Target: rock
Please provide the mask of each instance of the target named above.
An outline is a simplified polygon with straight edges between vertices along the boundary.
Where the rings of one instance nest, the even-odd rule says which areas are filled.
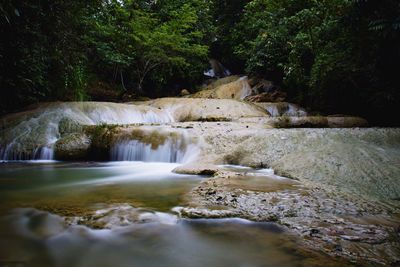
[[[85,126],[71,118],[69,118],[66,117],[61,119],[58,125],[58,129],[61,136],[72,133],[83,132],[85,128]]]
[[[229,83],[225,83],[216,87],[212,87],[202,91],[198,92],[191,97],[196,98],[204,98],[225,99],[236,99],[240,100],[245,98],[245,97],[250,95],[252,92],[250,85],[249,85],[247,77],[243,77]]]
[[[357,117],[334,117],[316,116],[294,117],[284,115],[282,116],[269,119],[268,124],[276,128],[345,128],[364,127],[368,126],[368,122],[365,119]]]
[[[343,128],[362,127],[367,127],[368,125],[368,121],[364,119],[359,117],[345,116],[329,116],[327,117],[328,121],[328,126],[332,128]]]
[[[82,133],[73,133],[65,136],[58,140],[55,145],[55,156],[57,160],[84,160],[88,158],[90,146],[91,146],[91,140],[86,134]]]
[[[213,79],[207,80],[205,84],[200,90],[211,90],[216,88],[222,85],[230,83],[236,81],[241,77],[239,76],[233,75],[235,76],[230,76],[218,79]]]
[[[181,89],[180,96],[182,96],[182,97],[190,95],[190,93],[187,89],[183,89],[182,91]]]
[[[291,232],[303,237],[300,241],[303,246],[316,250],[323,251],[333,256],[338,256],[353,260],[366,260],[372,262],[379,261],[389,263],[397,260],[400,242],[390,239],[393,231],[393,224],[386,226],[380,216],[387,216],[391,213],[389,208],[373,203],[366,203],[350,195],[323,189],[312,184],[299,184],[290,188],[286,187],[271,191],[260,190],[258,182],[264,180],[264,176],[259,177],[255,176],[251,186],[243,190],[243,185],[236,183],[238,179],[246,179],[239,176],[232,178],[235,173],[221,172],[213,178],[204,179],[198,187],[193,189],[189,194],[191,198],[190,207],[180,207],[175,209],[182,217],[197,218],[211,218],[238,217],[256,221],[264,221],[276,222],[288,228]],[[355,218],[364,217],[375,218],[374,223],[366,221],[354,222]],[[268,180],[264,183],[273,182]]]
[[[287,95],[285,92],[279,91],[276,91],[272,92],[266,92],[256,95],[251,95],[244,98],[245,101],[254,102],[282,102],[286,99]]]
[[[88,226],[92,228],[105,229],[113,229],[134,224],[150,223],[169,224],[176,224],[178,220],[177,216],[170,214],[152,211],[133,207],[128,204],[117,204],[113,205],[109,205],[103,208],[98,210],[93,214],[86,215],[75,219],[80,224]]]
[[[164,98],[142,103],[142,104],[161,109],[169,112],[176,122],[177,121],[181,122],[188,121],[234,121],[242,118],[261,117],[265,118],[269,117],[269,113],[261,108],[252,104],[240,101],[228,99],[216,99],[180,98]]]
[[[200,175],[214,175],[219,169],[217,166],[209,164],[205,164],[191,163],[192,164],[188,164],[180,166],[174,169],[173,172],[181,174]]]

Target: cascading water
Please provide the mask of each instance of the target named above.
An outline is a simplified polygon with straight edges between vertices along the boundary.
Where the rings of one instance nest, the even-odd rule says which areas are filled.
[[[87,125],[112,124],[156,123],[166,123],[175,121],[168,111],[161,111],[152,107],[110,103],[88,102],[71,102],[69,103],[54,103],[42,108],[32,111],[19,114],[14,114],[2,119],[1,126],[2,131],[0,135],[0,160],[49,160],[54,158],[53,146],[61,135],[61,122],[68,122],[62,127],[77,127]]]
[[[115,143],[110,152],[111,161],[133,161],[156,162],[182,163],[186,163],[191,161],[198,155],[199,151],[198,147],[194,144],[190,143],[190,141],[187,137],[183,136],[179,139],[166,139],[163,144],[156,146],[136,140],[120,140]]]
[[[265,103],[265,109],[270,113],[272,117],[286,116],[293,117],[302,117],[307,116],[307,112],[305,110],[298,106],[294,104],[283,102],[280,102],[276,103]]]
[[[244,76],[239,79],[239,80],[242,84],[242,89],[240,95],[240,99],[242,100],[248,96],[251,95],[252,91],[251,87],[248,81],[248,77],[246,76]]]

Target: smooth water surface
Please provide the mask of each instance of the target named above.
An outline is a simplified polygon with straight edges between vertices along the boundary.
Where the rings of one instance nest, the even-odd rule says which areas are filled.
[[[1,202],[0,231],[0,266],[78,267],[161,266],[171,267],[202,266],[252,267],[321,266],[344,266],[343,262],[338,262],[327,256],[305,250],[297,238],[289,234],[281,227],[272,223],[255,223],[240,219],[200,220],[181,219],[169,210],[184,203],[184,195],[205,177],[180,175],[170,172],[178,165],[174,164],[133,162],[107,163],[5,163],[0,166],[0,198]],[[108,223],[106,229],[96,229],[80,223],[72,218],[84,218],[91,222],[105,217]],[[123,218],[131,219],[128,224],[120,223]]]
[[[32,162],[28,163],[17,162],[0,164],[0,210],[4,211],[10,208],[25,207],[33,207],[48,210],[55,210],[59,213],[78,212],[82,210],[92,209],[92,205],[103,203],[127,203],[137,207],[153,208],[162,211],[167,211],[178,204],[183,195],[201,180],[200,176],[179,175],[171,172],[178,164],[161,163],[127,162],[95,163],[63,163],[59,162],[37,163]]]

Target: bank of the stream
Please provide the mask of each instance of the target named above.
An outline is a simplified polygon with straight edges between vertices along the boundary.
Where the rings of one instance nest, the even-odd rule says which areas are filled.
[[[59,164],[44,168],[39,181],[27,174],[18,175],[18,168],[25,169],[26,165],[2,165],[5,174],[10,174],[1,181],[9,191],[4,192],[4,208],[34,208],[57,214],[67,226],[57,233],[76,231],[76,224],[94,228],[128,227],[145,222],[158,224],[162,217],[168,221],[183,222],[180,218],[201,219],[241,218],[256,222],[272,222],[288,235],[298,238],[294,247],[298,246],[361,265],[391,265],[399,263],[399,224],[400,130],[396,128],[354,128],[366,125],[362,119],[349,117],[310,117],[286,103],[275,112],[267,106],[229,99],[180,99],[168,98],[129,104],[119,104],[90,102],[78,103],[51,103],[30,111],[2,117],[0,142],[2,160],[53,159],[72,161],[130,161],[163,162],[170,164],[167,171],[155,165],[142,172],[139,164],[127,173],[122,164],[112,168],[82,164],[58,172]],[[188,182],[183,188],[181,182],[174,184],[179,174],[199,174],[213,177],[199,180],[185,176]],[[168,178],[171,192],[160,198],[153,194],[154,190],[164,192],[160,177]],[[23,216],[25,221],[39,211],[25,210],[10,216]],[[151,186],[132,182],[133,177],[150,180],[154,182]],[[76,180],[76,186],[64,191],[62,183]],[[105,172],[95,179],[91,176],[98,167]],[[143,240],[164,238],[163,234],[151,237],[144,235]],[[46,231],[46,220],[38,229]],[[148,194],[142,201],[136,196]],[[226,163],[242,167],[226,167]],[[75,250],[73,241],[68,249]],[[322,126],[343,128],[313,128]],[[17,233],[11,237],[20,240]],[[41,191],[44,184],[47,191]]]

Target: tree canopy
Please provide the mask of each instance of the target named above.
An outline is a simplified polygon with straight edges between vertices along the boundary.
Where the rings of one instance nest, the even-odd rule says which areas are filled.
[[[38,101],[61,100],[91,100],[90,88],[103,84],[122,95],[126,93],[153,97],[177,94],[178,90],[184,88],[194,88],[205,80],[203,73],[208,67],[208,58],[216,58],[236,74],[250,75],[274,81],[289,93],[290,99],[312,109],[330,113],[347,113],[365,116],[377,121],[384,115],[391,116],[399,103],[399,82],[397,78],[400,67],[400,2],[396,0],[240,0],[236,1],[198,0],[92,0],[88,1],[44,0],[23,1],[17,0],[5,0],[0,5],[0,33],[2,37],[0,48],[0,59],[1,113],[8,112]]]

